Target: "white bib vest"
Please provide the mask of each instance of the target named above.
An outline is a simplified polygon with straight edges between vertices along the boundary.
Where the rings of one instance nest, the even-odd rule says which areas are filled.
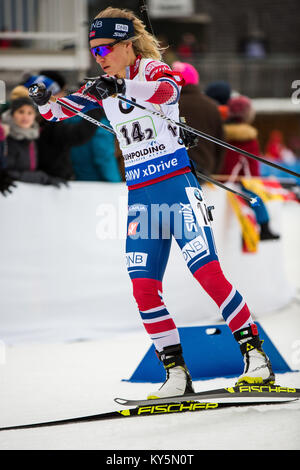
[[[127,185],[130,186],[150,181],[189,166],[189,159],[185,147],[180,139],[178,127],[173,125],[161,118],[138,108],[127,104],[113,97],[103,100],[103,107],[106,115],[116,133],[124,159],[125,165],[125,173]],[[149,109],[158,110],[175,121],[179,121],[179,109],[178,104],[164,105],[157,105],[138,99],[139,103]],[[139,71],[132,80],[145,81],[145,68],[148,63],[153,61],[153,59],[141,59],[139,65]],[[130,100],[135,101],[133,96],[123,95]]]

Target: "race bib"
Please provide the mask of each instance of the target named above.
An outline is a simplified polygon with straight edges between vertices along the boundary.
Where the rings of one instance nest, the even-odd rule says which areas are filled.
[[[121,149],[125,149],[133,145],[136,145],[141,142],[156,139],[157,133],[155,127],[154,122],[151,116],[143,116],[138,119],[129,120],[116,125],[116,130],[118,137],[119,142]]]

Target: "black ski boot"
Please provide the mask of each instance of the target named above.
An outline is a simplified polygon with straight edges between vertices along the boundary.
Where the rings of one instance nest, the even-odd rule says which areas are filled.
[[[264,223],[260,224],[260,239],[261,241],[268,240],[276,240],[280,239],[280,235],[276,234],[275,234],[270,230],[269,223]]]

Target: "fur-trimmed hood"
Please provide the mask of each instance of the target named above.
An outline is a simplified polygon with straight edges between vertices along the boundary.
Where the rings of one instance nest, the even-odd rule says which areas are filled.
[[[225,137],[226,141],[239,141],[241,142],[253,140],[257,138],[257,133],[258,135],[257,129],[256,129],[252,126],[246,123],[228,123],[224,125]]]

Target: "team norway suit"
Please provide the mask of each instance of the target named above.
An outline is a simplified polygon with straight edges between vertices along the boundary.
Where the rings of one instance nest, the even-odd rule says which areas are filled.
[[[179,137],[179,129],[162,119],[136,107],[127,105],[111,96],[99,103],[92,95],[83,94],[84,87],[76,93],[65,97],[66,102],[83,112],[101,104],[116,134],[124,157],[126,181],[129,189],[126,253],[127,267],[133,286],[133,294],[136,300],[144,326],[153,341],[158,352],[168,346],[180,343],[178,331],[163,301],[162,281],[170,250],[172,237],[178,243],[188,267],[193,275],[218,306],[223,317],[233,332],[252,323],[250,312],[240,293],[225,278],[219,263],[207,210],[201,188],[191,170],[188,155]],[[158,109],[175,121],[179,120],[178,102],[180,93],[180,78],[164,63],[139,57],[134,64],[126,69],[126,92],[125,97],[134,100],[149,108]],[[64,119],[73,115],[58,104],[50,102],[39,109],[46,119],[53,120]]]

